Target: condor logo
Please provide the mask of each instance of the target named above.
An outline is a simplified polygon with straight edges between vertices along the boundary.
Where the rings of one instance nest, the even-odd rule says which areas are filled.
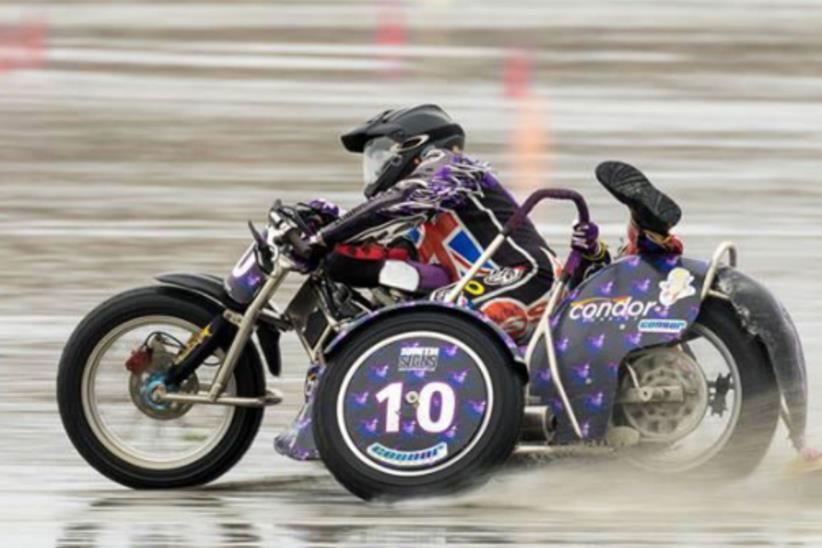
[[[636,300],[629,296],[610,298],[594,298],[571,302],[570,318],[574,320],[601,321],[609,321],[646,317],[653,307],[657,305],[656,301],[645,302]]]

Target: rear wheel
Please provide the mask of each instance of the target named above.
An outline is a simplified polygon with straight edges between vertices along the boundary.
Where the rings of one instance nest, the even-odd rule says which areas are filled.
[[[506,460],[516,445],[523,411],[523,386],[511,363],[510,354],[481,327],[463,318],[443,312],[408,312],[403,315],[386,318],[353,338],[330,363],[318,386],[314,411],[314,433],[321,456],[330,471],[351,492],[365,499],[381,496],[393,498],[427,495],[455,490],[482,481],[489,471]]]
[[[183,344],[210,321],[216,312],[163,288],[155,287],[131,291],[110,299],[89,314],[74,331],[63,352],[58,373],[58,404],[64,427],[74,445],[85,460],[105,476],[124,485],[136,488],[169,488],[199,485],[214,480],[232,467],[246,451],[256,435],[263,413],[259,408],[158,403],[149,397],[154,383],[159,382]],[[226,394],[249,397],[263,395],[265,390],[263,372],[243,355],[226,387]],[[179,388],[183,393],[207,390],[225,353],[219,349]],[[133,352],[145,343],[151,347],[150,361],[136,370],[126,367]]]
[[[712,299],[706,302],[682,345],[644,350],[629,357],[624,363],[620,383],[620,394],[637,384],[645,387],[678,385],[684,389],[682,402],[669,402],[617,404],[614,422],[639,430],[640,444],[626,452],[627,459],[642,468],[660,472],[687,472],[728,477],[741,477],[753,471],[767,451],[778,423],[780,398],[773,370],[763,345],[742,327],[733,309],[725,302]]]

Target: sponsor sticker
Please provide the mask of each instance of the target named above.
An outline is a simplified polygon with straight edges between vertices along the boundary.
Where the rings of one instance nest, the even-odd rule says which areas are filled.
[[[439,347],[405,347],[400,350],[398,366],[398,371],[431,371],[435,370],[438,364],[440,349]]]
[[[654,301],[645,302],[640,300],[636,300],[629,296],[622,296],[610,298],[592,298],[571,302],[570,318],[574,320],[601,321],[611,321],[641,318],[647,316],[658,303]]]
[[[414,451],[402,451],[388,448],[379,443],[375,443],[369,446],[366,450],[369,455],[379,461],[399,467],[409,467],[429,465],[442,460],[448,456],[448,447],[445,442],[441,442],[431,447]]]
[[[659,283],[660,291],[660,295],[659,299],[661,304],[666,307],[670,307],[678,301],[696,294],[696,290],[693,286],[694,277],[687,269],[680,267],[676,267],[670,272],[666,280]]]
[[[685,320],[655,319],[644,319],[639,322],[638,328],[640,332],[647,333],[679,334],[686,329],[688,324]]]

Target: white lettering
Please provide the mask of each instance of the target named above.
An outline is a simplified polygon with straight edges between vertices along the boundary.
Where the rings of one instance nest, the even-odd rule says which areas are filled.
[[[658,303],[654,301],[647,302],[634,300],[630,297],[619,297],[608,299],[591,299],[571,303],[569,316],[572,320],[605,321],[642,318],[648,316],[652,310]]]

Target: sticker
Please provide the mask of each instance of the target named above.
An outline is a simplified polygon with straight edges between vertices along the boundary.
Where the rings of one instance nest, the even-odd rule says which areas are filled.
[[[475,280],[470,280],[465,286],[464,291],[474,296],[480,296],[485,293],[485,288],[483,284]]]
[[[696,294],[696,290],[693,286],[694,276],[687,270],[681,267],[677,267],[670,272],[667,279],[659,283],[660,291],[660,295],[659,299],[661,304],[666,307],[670,307],[678,301]]]
[[[639,300],[634,300],[631,296],[609,297],[598,297],[571,302],[569,315],[572,320],[601,321],[608,321],[643,318],[647,316],[658,303],[654,301],[647,302]]]
[[[684,320],[654,319],[644,319],[639,322],[638,331],[647,333],[679,334],[688,327],[688,323]]]
[[[440,349],[439,347],[405,347],[400,350],[398,366],[398,371],[434,371],[438,364]]]
[[[400,467],[411,467],[429,465],[442,460],[448,456],[448,446],[444,441],[428,448],[414,451],[402,451],[388,448],[379,443],[375,443],[369,446],[366,450],[369,455],[374,458],[385,463]]]
[[[213,335],[210,329],[211,324],[204,326],[198,333],[191,335],[181,352],[175,359],[174,363],[179,364],[186,358],[187,358],[193,349],[201,344]]]
[[[493,271],[486,276],[483,281],[488,286],[508,286],[520,280],[523,276],[525,269],[521,267],[502,267]]]

